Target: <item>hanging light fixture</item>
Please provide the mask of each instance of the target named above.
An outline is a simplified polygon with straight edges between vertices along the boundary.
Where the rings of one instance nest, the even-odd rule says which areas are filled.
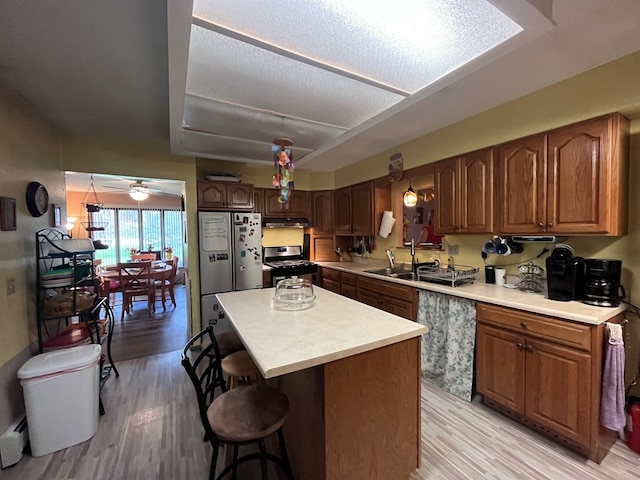
[[[137,180],[134,184],[130,184],[130,189],[128,193],[131,198],[137,201],[143,201],[147,199],[150,193],[148,187],[142,183],[142,180]]]
[[[411,182],[411,178],[410,180],[410,184],[408,189],[405,193],[403,199],[404,205],[409,207],[414,206],[417,204],[418,197],[414,190],[413,190]]]
[[[274,168],[275,172],[272,177],[272,183],[275,188],[280,189],[280,195],[278,198],[278,202],[283,205],[283,211],[288,208],[291,193],[294,189],[293,175],[295,168],[293,161],[293,141],[287,138],[277,138],[273,140],[272,150],[274,161]]]

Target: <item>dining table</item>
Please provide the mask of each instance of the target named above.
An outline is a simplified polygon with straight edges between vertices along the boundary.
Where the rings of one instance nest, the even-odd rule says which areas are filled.
[[[170,279],[173,268],[171,263],[167,263],[163,261],[152,261],[150,272],[148,276],[148,281],[159,281],[160,285],[162,306],[165,311],[166,309],[166,280]],[[113,282],[119,280],[119,273],[117,265],[108,265],[103,267],[101,274],[102,280],[105,282]],[[108,285],[105,289],[108,296]]]

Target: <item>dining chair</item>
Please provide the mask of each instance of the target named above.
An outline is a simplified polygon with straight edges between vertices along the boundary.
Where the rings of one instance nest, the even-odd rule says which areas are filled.
[[[240,386],[231,390],[227,390],[222,371],[220,359],[222,357],[211,325],[188,341],[182,352],[181,362],[195,388],[200,417],[208,439],[213,448],[209,476],[209,480],[220,480],[232,472],[232,478],[237,478],[237,466],[249,461],[259,460],[261,467],[261,478],[265,480],[267,476],[267,462],[271,462],[280,467],[288,480],[294,480],[288,457],[282,428],[289,408],[289,400],[283,392],[276,388],[264,385]],[[221,473],[216,477],[217,460],[220,446],[233,447],[233,461],[223,468]],[[277,434],[280,457],[267,452],[265,440]],[[239,456],[239,446],[257,444],[260,453],[250,453]],[[218,396],[213,395],[217,387],[222,391]],[[201,346],[205,339],[207,347]]]
[[[173,256],[171,262],[172,269],[170,273],[169,278],[155,281],[156,296],[160,291],[163,308],[163,310],[166,310],[165,301],[166,292],[168,291],[170,298],[174,308],[176,307],[175,295],[174,290],[174,286],[178,267],[178,263],[179,257]],[[163,282],[164,284],[164,290],[162,290]]]
[[[132,254],[131,256],[131,260],[134,261],[153,261],[157,260],[157,254],[155,253],[140,253],[138,254]]]
[[[151,276],[151,261],[143,262],[118,262],[117,267],[122,297],[122,303],[121,322],[124,318],[125,311],[129,314],[136,296],[146,296],[149,310],[149,314],[155,310],[155,286]]]

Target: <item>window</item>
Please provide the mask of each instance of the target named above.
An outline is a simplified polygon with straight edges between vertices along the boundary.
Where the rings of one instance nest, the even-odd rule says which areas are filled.
[[[109,245],[108,249],[96,250],[94,258],[102,260],[103,264],[112,264],[130,259],[131,250],[160,252],[161,256],[166,248],[171,247],[174,256],[179,256],[179,264],[183,266],[183,214],[182,210],[159,209],[103,208],[99,212],[91,213],[93,222],[107,222],[106,230],[90,232],[92,239],[99,239],[105,244]]]

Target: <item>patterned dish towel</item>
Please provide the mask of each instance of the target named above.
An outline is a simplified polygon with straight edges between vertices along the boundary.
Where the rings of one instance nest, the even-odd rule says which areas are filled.
[[[620,431],[624,428],[626,423],[625,410],[625,400],[624,379],[625,357],[622,326],[617,324],[605,323],[605,330],[609,337],[605,349],[605,362],[602,381],[601,408],[601,413],[600,418],[602,425],[609,429],[616,431]]]

